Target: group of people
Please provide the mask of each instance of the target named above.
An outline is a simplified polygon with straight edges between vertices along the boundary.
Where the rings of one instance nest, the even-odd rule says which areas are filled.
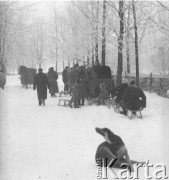
[[[39,68],[37,73],[34,78],[33,90],[37,89],[37,94],[40,107],[42,104],[45,105],[45,101],[47,98],[47,89],[49,89],[49,93],[51,94],[51,97],[56,97],[56,93],[60,92],[59,91],[57,80],[58,79],[58,75],[56,71],[55,72],[53,67],[49,68],[49,69],[47,74],[43,73],[43,69]]]
[[[71,97],[69,104],[69,108],[79,108],[84,105],[85,99],[93,98],[97,98],[98,100],[97,104],[99,105],[104,104],[107,99],[111,98],[115,99],[115,103],[121,107],[123,111],[119,113],[126,115],[128,110],[137,110],[142,109],[146,107],[146,97],[144,93],[141,88],[136,87],[135,81],[133,80],[128,84],[126,78],[119,86],[115,87],[111,93],[112,94],[108,93],[104,83],[100,84],[99,88],[95,86],[95,80],[100,78],[111,79],[111,69],[107,66],[102,66],[98,62],[92,67],[80,66],[77,64],[70,68],[66,66],[62,73],[62,78],[64,85],[64,93],[70,93]],[[57,80],[59,76],[52,66],[46,75],[40,67],[36,76],[35,74],[33,90],[37,89],[38,98],[39,102],[39,105],[45,105],[45,100],[47,97],[47,89],[49,89],[50,96],[54,98],[59,91]]]
[[[80,66],[77,64],[73,65],[75,66],[70,68],[66,66],[62,73],[62,78],[64,85],[64,91],[66,92],[70,92],[72,96],[70,102],[69,101],[69,106],[72,108],[80,108],[81,104],[83,107],[85,99],[98,97],[100,95],[101,91],[105,90],[105,85],[103,84],[99,86],[101,87],[96,87],[95,82],[96,79],[111,79],[111,71],[110,67],[103,65],[105,66],[101,66],[99,62],[96,61],[95,65],[91,67],[91,66],[86,67],[84,66]]]

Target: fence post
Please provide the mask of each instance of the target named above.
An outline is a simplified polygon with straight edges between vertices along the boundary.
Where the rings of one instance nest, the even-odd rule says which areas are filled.
[[[149,85],[151,86],[149,86],[150,90],[149,88],[150,94],[152,91],[152,81],[153,81],[152,77],[152,73],[150,73]]]
[[[158,94],[161,95],[161,79],[160,77],[159,86],[159,90]]]

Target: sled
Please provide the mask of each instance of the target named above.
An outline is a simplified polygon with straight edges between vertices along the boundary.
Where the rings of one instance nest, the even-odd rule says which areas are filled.
[[[59,97],[64,97],[69,95],[69,92],[65,91],[61,91],[60,93],[59,91]]]
[[[61,106],[65,106],[65,107],[69,106],[69,104],[70,100],[66,99],[59,99],[58,105]]]
[[[133,117],[136,116],[141,119],[143,118],[142,115],[141,110],[142,112],[142,109],[136,110],[128,110],[127,108],[127,116],[130,117],[128,118],[132,120]]]

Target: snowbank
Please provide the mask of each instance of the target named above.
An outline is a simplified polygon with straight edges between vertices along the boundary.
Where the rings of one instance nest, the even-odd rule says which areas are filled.
[[[94,160],[96,148],[104,139],[95,132],[95,127],[108,127],[115,133],[121,136],[127,147],[131,159],[139,161],[146,161],[148,158],[152,164],[162,163],[169,167],[169,160],[168,155],[169,149],[168,132],[169,123],[168,121],[169,113],[168,109],[169,105],[169,100],[165,98],[160,97],[155,94],[146,93],[147,99],[147,107],[143,112],[143,119],[136,119],[130,120],[126,117],[120,114],[115,113],[113,109],[109,109],[103,106],[85,106],[79,109],[73,109],[57,106],[58,98],[54,98],[48,97],[45,107],[39,107],[38,104],[36,91],[33,91],[32,88],[26,89],[22,88],[16,76],[9,76],[5,91],[0,90],[1,97],[3,97],[5,106],[1,112],[2,117],[0,122],[1,142],[0,140],[1,153],[1,157],[0,161],[1,165],[0,180],[35,180],[39,179],[46,180],[66,179],[71,180],[87,180],[96,179],[97,171]],[[60,76],[58,84],[61,90],[63,88],[63,84]],[[139,177],[145,180],[143,170],[141,170]]]

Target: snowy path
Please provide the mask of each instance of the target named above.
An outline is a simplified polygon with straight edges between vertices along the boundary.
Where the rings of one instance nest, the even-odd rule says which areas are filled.
[[[0,91],[0,148],[0,153],[1,157],[0,162],[0,180],[61,180],[65,179],[72,180],[92,180],[96,179],[96,167],[94,161],[95,152],[98,145],[103,141],[102,137],[95,133],[95,127],[108,127],[116,134],[120,135],[124,141],[128,149],[131,159],[139,161],[146,161],[148,158],[150,162],[155,164],[162,163],[166,165],[169,172],[169,158],[168,154],[169,150],[169,129],[169,100],[153,94],[146,93],[148,102],[147,107],[143,112],[143,119],[133,119],[132,121],[121,115],[114,112],[114,110],[106,107],[86,106],[80,109],[73,109],[57,106],[58,98],[51,98],[49,95],[44,108],[37,105],[37,99],[36,92],[30,88],[26,90],[20,86],[20,82],[17,76],[8,76],[7,83],[4,91]],[[139,179],[144,179],[142,171]],[[59,87],[63,86],[60,78]]]

